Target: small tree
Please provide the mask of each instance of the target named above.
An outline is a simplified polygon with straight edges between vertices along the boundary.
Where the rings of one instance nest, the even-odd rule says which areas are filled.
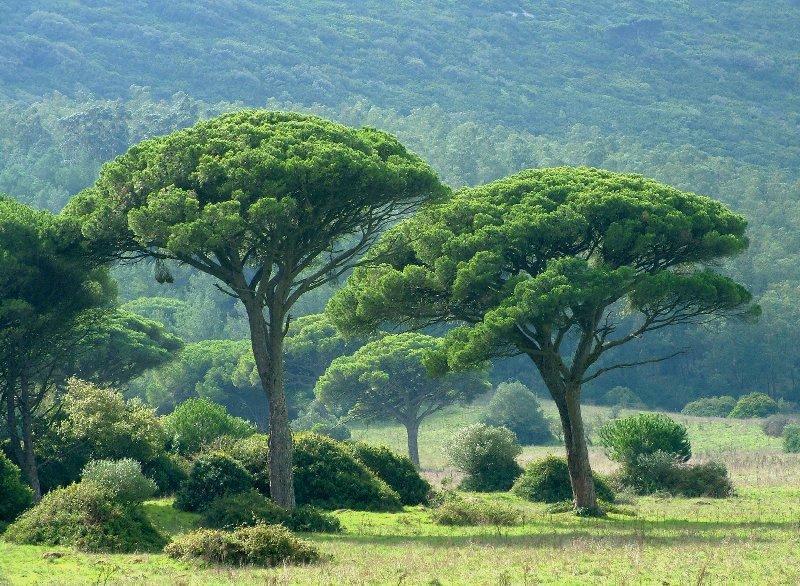
[[[256,430],[252,424],[243,419],[230,415],[224,407],[208,399],[189,399],[182,403],[170,414],[164,418],[164,427],[172,448],[179,453],[185,455],[195,454],[213,441],[224,436],[235,438],[243,438],[254,434]]]
[[[165,261],[176,261],[216,277],[220,288],[243,303],[248,319],[253,353],[260,381],[269,404],[271,496],[283,507],[293,508],[292,445],[285,392],[284,345],[293,306],[307,293],[336,279],[354,267],[385,227],[397,221],[426,200],[447,193],[429,166],[390,136],[373,129],[353,129],[312,116],[266,111],[244,111],[201,122],[190,128],[141,143],[103,168],[96,184],[69,203],[67,213],[82,220],[84,233],[92,238],[97,250],[119,258],[156,258],[157,279],[171,280]]]
[[[710,268],[712,263],[746,249],[745,220],[714,200],[663,185],[643,177],[588,168],[531,169],[477,188],[463,189],[442,205],[431,206],[387,233],[370,254],[383,263],[356,269],[347,286],[336,294],[327,307],[338,325],[348,331],[371,332],[387,323],[419,328],[442,322],[459,325],[448,333],[443,356],[433,362],[441,369],[462,369],[491,358],[521,355],[528,356],[554,399],[562,425],[576,509],[586,514],[599,514],[591,472],[581,406],[582,385],[611,370],[662,360],[670,356],[647,357],[631,362],[614,362],[611,357],[613,349],[641,339],[644,334],[679,324],[707,320],[718,315],[758,315],[747,289]]]
[[[518,381],[501,383],[498,387],[488,406],[483,422],[490,426],[505,427],[513,432],[522,445],[544,444],[554,440],[549,421],[544,415],[534,394],[523,384]]]
[[[320,401],[334,411],[349,413],[353,417],[365,419],[387,419],[396,421],[406,428],[409,458],[419,467],[418,433],[421,422],[434,413],[449,405],[470,400],[489,389],[487,382],[480,372],[467,373],[431,378],[424,363],[425,356],[443,343],[439,339],[416,332],[383,337],[364,346],[352,355],[335,359],[317,383],[315,391]]]

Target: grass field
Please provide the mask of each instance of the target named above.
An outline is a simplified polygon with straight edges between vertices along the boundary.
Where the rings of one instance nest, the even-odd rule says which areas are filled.
[[[337,512],[347,532],[341,535],[308,535],[326,557],[322,563],[306,567],[228,569],[173,561],[160,554],[116,555],[89,555],[62,548],[14,546],[0,542],[0,583],[23,584],[123,583],[174,584],[531,584],[554,583],[580,584],[603,583],[626,584],[785,584],[800,583],[800,457],[780,453],[779,440],[765,437],[755,421],[683,418],[689,427],[697,458],[720,458],[728,464],[739,494],[726,500],[639,498],[623,507],[625,515],[611,514],[605,519],[581,519],[568,514],[549,514],[546,509],[503,494],[489,496],[523,510],[525,525],[517,527],[444,527],[433,524],[424,508],[410,508],[399,514]],[[467,413],[444,413],[423,426],[421,440],[423,465],[434,479],[449,475],[443,450],[452,431],[481,417],[479,408]],[[193,527],[196,516],[175,511],[167,500],[148,502],[147,512],[164,533],[173,535]],[[402,449],[406,441],[401,429],[389,426],[357,430],[357,437]],[[598,422],[608,415],[601,408],[588,408],[587,420]],[[549,451],[560,453],[559,447],[526,449],[524,459]],[[595,448],[591,456],[599,469],[611,465]]]

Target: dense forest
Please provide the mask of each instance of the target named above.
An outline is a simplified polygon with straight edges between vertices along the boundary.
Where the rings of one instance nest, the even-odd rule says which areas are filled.
[[[531,166],[587,165],[643,174],[685,190],[715,196],[748,218],[751,246],[727,270],[753,291],[764,312],[756,325],[721,321],[664,331],[620,354],[631,362],[679,346],[687,351],[669,362],[610,374],[588,389],[590,399],[602,403],[612,387],[629,386],[648,405],[676,408],[697,397],[765,391],[776,398],[800,401],[797,319],[800,302],[800,143],[800,69],[793,24],[800,15],[797,1],[732,3],[692,2],[450,2],[200,2],[39,0],[0,4],[0,191],[40,208],[59,211],[71,196],[94,182],[101,165],[145,138],[164,134],[222,112],[253,105],[312,112],[354,126],[372,126],[391,132],[431,164],[445,183],[455,187],[481,184]],[[238,412],[232,375],[242,351],[212,344],[224,364],[189,365],[197,344],[246,338],[247,324],[241,307],[209,285],[209,278],[182,267],[172,267],[173,285],[156,284],[151,265],[116,268],[123,309],[161,322],[188,345],[181,363],[165,367],[196,393],[219,400]],[[177,399],[156,388],[159,376],[130,381],[128,390],[169,410]],[[320,312],[336,283],[314,291],[294,309],[299,315]],[[519,376],[516,363],[496,363],[492,377],[498,381]]]

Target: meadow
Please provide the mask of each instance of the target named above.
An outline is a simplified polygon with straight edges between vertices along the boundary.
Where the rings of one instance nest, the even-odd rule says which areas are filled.
[[[319,547],[324,560],[311,566],[268,569],[228,568],[174,561],[161,554],[93,555],[62,548],[0,544],[0,583],[19,584],[93,583],[246,584],[498,584],[595,583],[640,584],[798,583],[800,575],[800,456],[780,452],[779,440],[765,436],[756,421],[674,416],[688,427],[697,460],[712,458],[726,462],[738,493],[729,499],[629,497],[604,519],[583,519],[568,513],[554,513],[544,505],[528,503],[506,493],[478,497],[515,507],[523,514],[523,524],[515,527],[447,527],[434,524],[424,507],[408,507],[400,514],[336,511],[346,531],[340,535],[305,535]],[[448,483],[455,475],[447,468],[444,447],[454,429],[480,419],[481,406],[446,412],[430,419],[421,431],[422,466],[430,480]],[[194,527],[198,516],[174,510],[169,499],[149,501],[145,509],[161,531],[171,536]],[[405,439],[401,429],[393,426],[373,426],[354,430],[355,437],[403,451]],[[587,419],[594,427],[611,416],[606,408],[587,407]],[[521,460],[562,451],[559,446],[526,448]],[[592,447],[592,462],[601,472],[613,469],[598,447]],[[545,412],[553,407],[544,402]]]

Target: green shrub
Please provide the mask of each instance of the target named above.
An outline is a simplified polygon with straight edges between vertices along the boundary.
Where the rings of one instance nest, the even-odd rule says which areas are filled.
[[[514,433],[521,444],[526,445],[547,444],[554,440],[550,427],[550,422],[544,415],[534,394],[524,385],[517,381],[498,384],[497,389],[488,406],[487,411],[482,421],[487,425],[497,427],[505,427]]]
[[[212,502],[203,512],[202,523],[204,527],[219,529],[234,529],[241,526],[252,526],[258,524],[281,524],[293,531],[335,533],[342,530],[338,518],[307,505],[302,506],[290,511],[282,508],[256,491],[224,496]]]
[[[440,525],[455,526],[476,526],[480,525],[497,526],[511,526],[521,524],[521,515],[518,510],[507,505],[496,503],[491,503],[472,498],[464,498],[453,495],[445,499],[441,505],[431,511],[431,518],[433,522]]]
[[[761,424],[761,428],[767,436],[774,437],[782,437],[784,429],[788,424],[798,423],[798,417],[784,414],[774,414],[766,418]]]
[[[613,406],[629,408],[644,408],[644,404],[636,394],[630,388],[622,386],[616,386],[606,392],[603,398],[604,404]]]
[[[785,426],[782,433],[784,451],[788,453],[800,453],[800,425],[792,423]]]
[[[513,493],[526,500],[536,502],[555,503],[565,501],[571,501],[573,497],[567,463],[565,458],[560,458],[553,455],[534,461],[527,465],[522,475],[517,479],[512,488]],[[608,502],[614,502],[615,498],[613,491],[607,482],[597,474],[593,474],[596,494],[598,499]]]
[[[166,542],[147,517],[140,503],[124,502],[114,499],[100,486],[91,482],[73,484],[65,488],[55,490],[45,495],[39,504],[21,515],[7,530],[3,538],[10,542],[20,544],[75,547],[84,551],[118,553],[160,550]]]
[[[245,492],[253,488],[253,481],[251,476],[241,464],[226,454],[219,452],[212,452],[201,456],[193,462],[188,478],[181,486],[176,495],[174,506],[180,510],[191,511],[201,510],[208,505],[215,499],[224,495]]]
[[[254,434],[250,436],[226,443],[222,450],[240,463],[252,475],[254,488],[266,496],[270,496],[269,481],[269,436],[264,434]]]
[[[199,530],[177,536],[164,550],[170,557],[181,559],[199,559],[212,563],[233,566],[251,565],[271,567],[286,564],[307,564],[319,560],[319,554],[313,545],[292,535],[288,529],[279,525],[262,525],[243,527],[230,532],[208,529]]]
[[[660,451],[640,455],[635,462],[626,463],[620,473],[620,483],[640,494],[650,494],[664,492],[677,496],[723,498],[732,495],[733,488],[724,465],[714,462],[692,465],[677,461],[673,455]]]
[[[25,510],[30,507],[33,501],[33,492],[22,480],[20,469],[0,451],[0,522],[10,522]]]
[[[309,433],[295,435],[293,466],[296,501],[298,505],[309,504],[325,509],[335,509],[344,508],[358,510],[391,511],[398,510],[402,507],[399,495],[373,472],[354,457],[350,449],[345,445],[327,437]]]
[[[687,461],[691,456],[691,449],[686,428],[666,415],[660,414],[643,413],[635,416],[614,420],[601,427],[598,432],[600,444],[604,446],[610,459],[623,463],[635,462],[638,457],[660,451],[668,454],[680,461]]]
[[[726,498],[733,494],[733,487],[724,464],[717,462],[709,462],[701,464],[678,466],[679,473],[673,490],[678,495],[693,498],[699,497]]]
[[[505,428],[491,427],[484,424],[474,424],[459,431],[452,439],[446,451],[452,464],[467,475],[459,486],[463,489],[481,492],[508,491],[522,471],[515,458],[523,451],[512,431]]]
[[[142,465],[142,469],[145,475],[156,483],[157,489],[157,494],[160,496],[172,495],[177,491],[182,483],[186,481],[191,465],[188,460],[177,454],[165,452],[154,459]]]
[[[244,438],[256,432],[252,424],[245,420],[230,415],[224,407],[205,398],[192,398],[183,402],[170,414],[164,418],[164,427],[170,444],[174,450],[183,455],[189,455],[198,453],[202,447],[221,437]]]
[[[732,411],[730,412],[729,417],[734,418],[760,418],[769,416],[779,411],[779,404],[766,394],[756,392],[740,397]]]
[[[361,442],[355,442],[350,446],[355,457],[399,494],[402,504],[407,505],[417,505],[425,502],[431,489],[430,484],[421,476],[408,457],[397,454],[385,446],[375,446]]]
[[[88,463],[82,473],[82,483],[90,482],[97,485],[112,498],[124,502],[141,502],[153,496],[157,490],[156,483],[142,473],[141,464],[131,459],[123,459],[119,460],[94,460]]]
[[[687,403],[681,411],[682,414],[693,416],[714,417],[727,417],[736,405],[736,400],[731,396],[725,395],[723,396],[701,398]]]

